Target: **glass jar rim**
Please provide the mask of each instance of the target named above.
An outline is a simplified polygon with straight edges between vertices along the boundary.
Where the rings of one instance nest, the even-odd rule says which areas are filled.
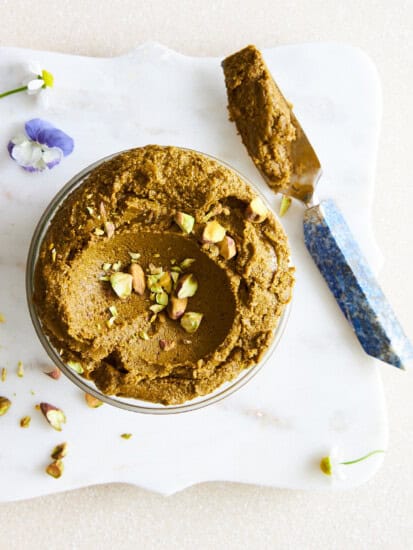
[[[213,392],[196,398],[178,405],[165,405],[129,398],[107,395],[100,391],[97,387],[70,368],[63,360],[44,332],[32,298],[34,291],[34,273],[40,249],[50,222],[59,207],[71,192],[83,183],[85,179],[95,168],[121,154],[137,148],[131,148],[114,153],[100,159],[89,165],[71,178],[58,192],[52,199],[44,211],[36,226],[31,240],[27,258],[26,271],[26,296],[29,312],[36,334],[49,357],[56,366],[77,386],[83,391],[112,406],[126,410],[147,414],[159,415],[180,413],[194,411],[220,401],[233,393],[245,385],[258,373],[275,351],[287,324],[291,308],[291,302],[285,305],[283,312],[274,331],[273,340],[261,359],[258,363],[244,370],[234,379],[221,385]],[[237,170],[225,162],[211,155],[193,149],[175,146],[176,148],[198,154],[214,161],[229,169],[244,181],[263,201],[280,224],[279,218],[263,195],[256,186]]]

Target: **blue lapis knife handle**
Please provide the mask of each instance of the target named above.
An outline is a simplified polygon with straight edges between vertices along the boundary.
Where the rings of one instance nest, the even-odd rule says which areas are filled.
[[[333,200],[327,200],[307,209],[304,216],[304,236],[306,246],[336,299],[343,313],[351,325],[365,352],[374,357],[404,370],[406,362],[413,358],[413,348],[406,336],[390,305],[378,284],[346,222]]]

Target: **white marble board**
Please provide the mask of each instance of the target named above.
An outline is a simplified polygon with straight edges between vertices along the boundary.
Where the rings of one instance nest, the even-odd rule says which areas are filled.
[[[284,219],[297,269],[297,282],[289,324],[274,357],[248,385],[222,402],[192,413],[157,417],[118,410],[107,405],[95,410],[86,407],[82,393],[63,376],[57,383],[40,372],[49,361],[32,328],[25,301],[24,276],[26,254],[35,224],[51,198],[73,174],[99,158],[122,149],[154,143],[191,147],[212,154],[239,169],[263,191],[277,210],[280,200],[265,188],[227,116],[225,88],[219,58],[190,58],[150,42],[119,58],[99,59],[0,47],[0,88],[9,89],[25,76],[25,62],[36,61],[55,75],[56,84],[46,101],[21,94],[0,100],[0,309],[7,321],[0,325],[0,366],[8,367],[8,380],[0,385],[0,394],[12,398],[12,408],[0,421],[0,500],[15,500],[105,482],[127,482],[168,495],[201,481],[224,480],[292,488],[346,488],[360,484],[372,476],[382,462],[381,454],[348,469],[346,479],[333,483],[318,470],[319,459],[335,445],[345,460],[387,445],[386,413],[379,370],[386,367],[364,354],[305,249],[302,236],[302,206],[295,203]],[[319,187],[319,198],[335,198],[375,270],[382,261],[371,231],[371,211],[381,103],[380,87],[375,67],[360,50],[337,44],[307,44],[263,50],[267,63],[286,96],[294,103],[295,111],[320,156],[325,172]],[[27,174],[9,159],[6,149],[8,139],[20,131],[26,119],[43,117],[75,138],[75,152],[49,173]],[[52,447],[63,440],[70,444],[64,476],[57,481],[43,473]],[[66,411],[68,421],[61,434],[51,429],[33,405],[41,401],[51,402]],[[29,429],[20,429],[19,419],[29,413],[33,418]],[[25,363],[25,378],[15,376],[19,359]],[[119,438],[122,432],[134,433],[130,441]]]

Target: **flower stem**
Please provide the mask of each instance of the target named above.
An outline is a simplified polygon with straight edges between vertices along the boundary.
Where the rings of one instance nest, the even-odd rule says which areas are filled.
[[[357,463],[362,461],[366,459],[375,454],[379,453],[383,453],[386,451],[382,450],[375,450],[357,459],[350,461],[342,462],[339,464],[345,465],[349,465]]]
[[[23,86],[21,87],[7,91],[1,94],[0,95],[0,99],[7,96],[24,91],[25,91],[29,88],[27,86]]]

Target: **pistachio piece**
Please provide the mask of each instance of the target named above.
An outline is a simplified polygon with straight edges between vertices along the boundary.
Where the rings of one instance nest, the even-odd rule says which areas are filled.
[[[84,395],[86,403],[90,408],[97,408],[104,404],[103,403],[103,402],[97,398],[91,395],[92,394],[85,393]]]
[[[174,266],[171,267],[171,272],[177,273],[179,274],[183,272],[183,269],[179,266],[174,265]]]
[[[100,228],[95,228],[94,230],[94,234],[97,236],[102,236],[104,235],[105,231]]]
[[[131,258],[131,260],[138,260],[141,256],[141,254],[139,253],[131,252],[129,251],[128,253]]]
[[[56,262],[57,252],[55,248],[54,247],[51,251],[52,261],[54,263]]]
[[[181,326],[186,332],[191,334],[197,331],[201,323],[203,316],[203,314],[195,312],[186,312],[182,317],[180,321]]]
[[[88,206],[87,205],[86,209],[88,212],[90,216],[94,216],[94,209],[92,207]]]
[[[284,216],[290,207],[292,200],[291,198],[283,194],[280,206],[279,215],[280,217]]]
[[[190,274],[186,274],[179,278],[176,288],[176,294],[179,299],[187,298],[194,296],[197,291],[198,287],[198,281],[192,273],[188,273]]]
[[[129,267],[129,271],[132,277],[132,287],[135,292],[140,295],[144,294],[146,286],[145,278],[145,274],[141,266],[137,263],[132,263]]]
[[[168,314],[171,320],[176,320],[181,318],[185,311],[188,301],[186,297],[181,299],[175,296],[171,296],[168,305]]]
[[[100,215],[103,221],[106,221],[107,219],[107,214],[105,206],[103,202],[101,200],[99,207]]]
[[[148,341],[150,338],[147,332],[145,331],[140,331],[138,334],[139,337],[143,340]]]
[[[63,473],[64,469],[64,466],[62,461],[61,460],[57,460],[47,466],[45,470],[48,475],[57,479],[60,478]]]
[[[0,396],[0,416],[3,416],[9,409],[12,403],[11,402],[8,398]]]
[[[167,306],[169,299],[168,295],[166,292],[162,291],[162,292],[156,294],[156,303],[163,306]]]
[[[116,317],[114,316],[110,317],[106,322],[106,326],[109,328],[111,328],[115,322],[116,321]]]
[[[151,306],[150,305],[149,310],[156,314],[161,312],[166,306],[165,305],[155,304]]]
[[[171,341],[164,339],[160,339],[159,341],[159,345],[162,351],[169,351],[175,348],[176,343],[174,342],[176,341]]]
[[[173,280],[170,272],[166,271],[162,275],[159,280],[159,283],[164,290],[165,292],[169,294],[172,290],[173,284]]]
[[[105,272],[110,270],[112,266],[112,264],[110,263],[104,263],[102,266],[103,271],[105,271]]]
[[[53,428],[58,431],[62,431],[62,424],[66,422],[66,416],[62,410],[48,403],[40,403],[40,409],[46,419]]]
[[[226,235],[220,244],[220,253],[223,258],[227,260],[231,259],[232,258],[237,254],[236,245],[234,239],[227,235]]]
[[[130,433],[122,433],[120,437],[127,440],[131,438],[132,436],[132,434]]]
[[[20,423],[20,427],[24,428],[28,428],[30,424],[31,420],[31,417],[29,416],[25,416],[21,418]]]
[[[217,243],[223,240],[225,236],[226,231],[224,227],[215,220],[208,222],[205,226],[202,235],[202,243]]]
[[[268,209],[260,198],[256,196],[249,204],[245,212],[246,218],[250,221],[256,223],[262,223],[267,217],[268,213]]]
[[[58,380],[61,376],[61,372],[59,368],[55,366],[54,365],[51,369],[44,372],[46,375],[55,380]]]
[[[189,268],[196,260],[193,258],[186,258],[179,264],[182,270],[185,270]]]
[[[115,226],[113,222],[107,221],[105,223],[104,221],[104,226],[106,234],[109,239],[112,238],[115,232]]]
[[[84,370],[82,366],[81,363],[74,361],[68,361],[66,364],[73,370],[79,374],[81,374],[85,371]]]
[[[55,460],[59,460],[65,457],[67,453],[67,443],[65,442],[56,446],[55,446],[51,454],[51,458]]]
[[[132,291],[132,286],[133,278],[131,274],[120,272],[114,272],[110,277],[110,281],[112,288],[119,298],[123,299],[129,297]]]
[[[173,288],[176,288],[177,283],[179,279],[179,273],[174,271],[171,272],[171,276],[173,283]]]
[[[112,266],[113,271],[117,272],[118,271],[120,270],[121,266],[122,265],[120,261],[113,263]]]
[[[99,281],[105,282],[109,282],[110,280],[109,276],[100,276],[99,279]]]
[[[118,312],[116,307],[117,306],[113,305],[108,308],[108,309],[111,314],[112,317],[116,317],[118,316]]]
[[[4,382],[6,381],[7,375],[7,368],[5,367],[3,367],[1,373],[1,381]]]
[[[22,362],[23,361],[18,361],[17,370],[17,376],[21,378],[25,377],[24,376],[24,366]]]
[[[188,234],[192,232],[195,220],[196,219],[192,216],[183,212],[177,212],[175,215],[174,219],[175,223],[179,226],[182,231]]]

